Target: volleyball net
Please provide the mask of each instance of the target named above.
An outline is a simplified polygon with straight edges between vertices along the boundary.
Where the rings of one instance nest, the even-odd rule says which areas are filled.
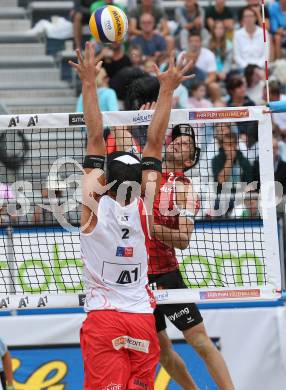
[[[201,148],[200,161],[195,167],[186,171],[200,200],[200,208],[195,219],[195,226],[188,249],[176,250],[179,268],[188,289],[153,291],[159,303],[190,302],[208,302],[277,299],[280,295],[281,279],[275,202],[279,193],[279,188],[275,191],[273,175],[272,128],[270,115],[263,113],[265,107],[246,107],[241,109],[225,108],[206,110],[172,110],[162,159],[174,162],[174,172],[178,165],[176,161],[186,146],[171,147],[173,130],[177,124],[190,124],[194,129],[197,146]],[[67,307],[78,307],[84,304],[84,291],[82,281],[82,263],[80,253],[79,224],[80,215],[82,166],[86,143],[86,130],[82,114],[38,114],[40,115],[0,116],[0,310],[13,309]],[[103,113],[107,149],[109,153],[118,149],[131,150],[139,155],[146,142],[147,128],[152,118],[152,111]],[[163,258],[158,256],[157,270]]]

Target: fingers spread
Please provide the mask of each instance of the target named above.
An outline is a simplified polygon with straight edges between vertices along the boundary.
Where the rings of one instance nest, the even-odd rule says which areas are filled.
[[[175,51],[172,51],[172,52],[169,59],[169,69],[173,69],[175,66]]]
[[[90,57],[91,55],[90,51],[91,49],[90,42],[86,42],[85,47],[85,59],[88,63],[90,61]]]
[[[76,49],[76,53],[78,61],[79,64],[83,64],[83,59],[80,49]]]
[[[95,67],[98,72],[99,72],[102,67],[103,61],[99,61],[96,66],[97,67]]]
[[[190,80],[194,78],[195,78],[195,74],[191,74],[193,75],[185,76],[181,79],[184,81],[185,80]]]
[[[80,70],[80,65],[76,63],[75,63],[72,61],[68,61],[69,65],[74,68],[78,71]]]
[[[160,71],[157,65],[154,63],[153,66],[153,70],[158,78],[158,76],[159,76],[161,72]]]
[[[185,65],[186,57],[186,52],[183,52],[179,57],[179,62],[178,60],[177,67],[178,69],[182,69]]]
[[[183,75],[189,71],[192,67],[193,66],[193,62],[192,60],[190,61],[183,67],[181,71],[181,75]]]

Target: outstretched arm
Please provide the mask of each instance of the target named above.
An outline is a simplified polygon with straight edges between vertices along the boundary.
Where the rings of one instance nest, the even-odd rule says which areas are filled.
[[[103,121],[101,112],[99,107],[97,95],[96,78],[102,66],[102,62],[96,63],[94,46],[88,41],[85,47],[85,55],[84,59],[79,49],[76,52],[79,63],[69,62],[72,67],[76,70],[82,82],[83,105],[84,109],[84,117],[87,128],[87,155],[84,164],[84,168],[85,174],[82,181],[82,202],[81,225],[83,230],[88,233],[96,226],[97,220],[96,216],[98,203],[96,201],[101,194],[101,190],[105,183],[104,171],[103,170],[104,158],[106,154],[105,142],[103,136]]]
[[[85,49],[85,57],[83,58],[79,48],[76,52],[79,63],[69,62],[72,67],[76,70],[82,82],[83,105],[84,109],[84,118],[88,130],[87,135],[87,155],[100,155],[104,156],[106,153],[105,142],[103,136],[103,124],[102,115],[99,106],[97,94],[96,78],[102,66],[102,61],[95,63],[95,52],[93,44],[87,41]]]
[[[177,66],[175,66],[175,61],[174,54],[170,57],[168,70],[162,73],[160,71],[156,65],[154,65],[154,70],[159,81],[160,85],[160,89],[156,107],[152,120],[148,128],[147,137],[147,142],[143,150],[142,167],[143,167],[142,182],[142,193],[144,196],[148,215],[152,216],[153,205],[155,198],[159,191],[161,179],[161,173],[155,167],[150,160],[158,160],[156,164],[158,166],[162,160],[162,150],[166,132],[168,125],[172,104],[173,93],[182,81],[195,77],[194,75],[186,76],[183,75],[189,70],[192,65],[192,61],[185,65],[185,55],[182,55],[181,60]]]
[[[160,83],[160,89],[156,107],[153,117],[148,129],[147,138],[147,142],[143,150],[143,157],[153,157],[159,160],[162,160],[162,149],[169,120],[172,104],[172,99],[174,91],[180,84],[182,81],[190,79],[195,75],[185,76],[183,75],[191,68],[192,61],[185,65],[185,55],[182,55],[179,65],[175,66],[175,58],[173,53],[169,61],[169,66],[166,72],[160,72],[159,68],[154,63],[154,70]]]

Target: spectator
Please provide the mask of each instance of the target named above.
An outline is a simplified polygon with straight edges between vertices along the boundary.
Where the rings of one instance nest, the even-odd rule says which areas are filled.
[[[198,54],[196,62],[196,66],[207,74],[206,84],[210,84],[216,80],[216,61],[214,53],[207,48],[202,47],[202,39],[199,33],[195,33],[190,36],[189,41],[189,52],[193,52]]]
[[[279,0],[281,1],[274,2],[270,5],[269,9],[270,19],[270,30],[273,35],[274,33],[274,39],[275,55],[276,59],[281,58],[282,56],[282,48],[286,48],[286,0]]]
[[[115,91],[111,88],[109,88],[109,78],[104,68],[102,68],[99,73],[97,77],[97,90],[99,105],[101,111],[118,111],[119,109],[117,97]],[[83,98],[81,93],[78,99],[77,103],[76,112],[83,112]]]
[[[259,207],[258,208],[259,193],[255,191],[251,190],[253,191],[248,191],[245,195],[243,201],[243,203],[241,204],[236,205],[231,215],[232,217],[239,218],[244,218],[248,219],[253,218],[260,218]]]
[[[57,217],[59,217],[59,215],[63,216],[65,212],[63,207],[61,207],[63,200],[63,192],[66,191],[67,187],[66,183],[62,180],[58,178],[49,178],[45,183],[41,191],[41,197],[38,201],[38,204],[34,206],[33,215],[33,223],[38,224],[42,224],[53,225],[58,224],[58,220],[56,217],[56,210],[59,214]]]
[[[212,160],[212,166],[214,181],[220,184],[227,182],[231,182],[235,183],[240,182],[245,182],[250,183],[252,180],[252,167],[247,158],[243,156],[242,152],[238,148],[237,138],[236,134],[232,133],[223,137],[219,152]]]
[[[210,161],[218,154],[223,142],[224,137],[231,134],[231,124],[222,123],[218,124],[213,128],[213,126],[210,126],[210,130],[211,130],[209,134],[203,133],[200,135],[198,132],[199,138],[198,136],[199,144],[206,146],[201,153],[199,164],[199,175],[202,181],[214,181],[212,175],[212,170],[210,166]]]
[[[8,184],[0,183],[0,226],[3,224],[8,224],[10,221],[10,217],[7,211],[7,203],[12,200],[15,199],[11,186]]]
[[[172,105],[172,109],[183,109],[188,108],[189,104],[188,103],[189,93],[188,95],[188,90],[185,85],[181,84],[174,90]],[[145,67],[144,69],[149,75],[154,76],[153,68],[149,67],[149,70],[146,66],[149,61],[148,60],[146,64],[145,62]],[[160,70],[163,71],[168,68],[168,63],[164,63],[160,65]],[[189,72],[191,71],[188,72],[191,74],[193,74]]]
[[[195,65],[200,69],[205,72],[207,76],[205,82],[208,90],[208,94],[211,100],[215,106],[221,106],[221,89],[219,85],[216,81],[216,72],[217,68],[215,55],[212,51],[202,45],[202,40],[200,34],[195,33],[189,37],[189,51],[193,56],[197,58]]]
[[[251,8],[255,11],[257,19],[257,25],[260,25],[258,26],[263,27],[263,21],[262,12],[261,1],[259,0],[247,0],[247,6]],[[269,18],[269,11],[267,6],[265,6],[264,11],[265,9],[265,15],[266,27],[268,30],[270,25]],[[239,14],[239,20],[243,19],[242,18],[243,7]]]
[[[257,18],[256,13],[251,7],[244,7],[242,14],[242,28],[234,32],[234,37],[233,41],[234,49],[234,60],[236,65],[238,69],[243,69],[249,64],[254,64],[264,68],[265,62],[265,45],[263,41],[263,29],[256,25]]]
[[[227,102],[227,106],[232,107],[250,106],[254,106],[255,104],[246,94],[246,82],[244,78],[238,74],[236,74],[232,76],[226,81],[226,86],[229,96],[229,98]]]
[[[132,65],[128,55],[125,54],[124,48],[121,42],[115,42],[107,46],[109,47],[104,47],[98,56],[98,61],[103,59],[103,66],[106,71],[112,85],[112,80],[115,75],[123,68],[128,67]]]
[[[253,174],[253,169],[247,158],[244,157],[242,153],[238,148],[237,137],[233,132],[223,137],[219,151],[217,155],[212,158],[212,169],[214,182],[218,184],[217,189],[217,197],[215,201],[215,210],[219,208],[221,202],[227,201],[227,211],[230,212],[234,207],[234,203],[237,184],[244,182],[248,183],[252,182]],[[232,183],[228,189],[232,195],[229,200],[220,197],[224,183]]]
[[[221,20],[215,20],[212,29],[211,37],[209,43],[209,49],[214,53],[216,61],[216,67],[217,77],[219,81],[224,81],[227,74],[231,69],[233,57],[232,45],[231,41],[227,39],[225,26]]]
[[[114,0],[97,0],[99,1],[94,1],[90,7],[90,13],[94,13],[97,9],[106,5],[111,4],[116,6],[124,10],[125,9],[121,6],[120,2],[118,3],[112,1]]]
[[[220,20],[223,24],[227,32],[229,33],[230,37],[232,36],[232,32],[234,28],[234,21],[232,12],[230,8],[225,5],[225,0],[216,0],[214,5],[209,6],[206,11],[206,25],[210,32],[211,31],[212,31],[214,27],[215,21]]]
[[[201,82],[205,82],[207,78],[207,76],[206,72],[201,69],[196,65],[198,58],[199,54],[199,50],[195,49],[191,50],[193,51],[188,51],[186,60],[188,61],[192,61],[193,65],[192,69],[190,69],[189,74],[195,74],[195,79],[185,80],[182,84],[187,88],[189,93],[190,93],[192,85],[196,82],[195,81]],[[179,61],[180,60],[180,56],[179,55],[178,60]]]
[[[206,99],[207,89],[206,90],[206,85],[202,82],[194,82],[191,88],[191,96],[189,99],[189,106],[192,108],[209,108],[213,106],[210,100]]]
[[[175,109],[184,109],[189,107],[188,98],[188,89],[182,84],[180,84],[175,90],[173,95],[173,99],[172,108]]]
[[[237,127],[239,132],[239,148],[242,153],[249,161],[253,165],[259,154],[258,151],[258,121],[249,121],[245,122],[237,123]]]
[[[75,0],[74,3],[74,8],[71,14],[73,20],[74,30],[74,37],[75,47],[77,48],[81,48],[82,46],[82,29],[83,25],[89,24],[90,14],[91,16],[90,7],[94,2],[94,0]]]
[[[274,169],[274,175],[275,181],[279,182],[282,184],[283,190],[283,195],[286,195],[286,162],[282,160],[280,155],[279,152],[279,146],[278,141],[274,136],[273,139],[273,149]]]
[[[153,0],[142,0],[141,5],[137,5],[136,8],[132,9],[129,14],[129,36],[131,39],[135,36],[139,36],[143,35],[142,27],[140,24],[140,19],[143,14],[147,13],[153,15],[154,19],[154,27],[159,31],[161,35],[165,37],[169,34],[168,22],[167,17],[162,7],[157,7],[159,6],[154,5]]]
[[[277,135],[279,139],[278,143],[279,147],[279,153],[283,161],[286,161],[286,113],[273,113],[272,116],[273,123],[277,128]],[[271,80],[269,83],[269,93],[270,101],[278,101],[285,100],[285,95],[281,95],[281,84],[275,80]],[[266,90],[266,86],[264,89],[264,101],[267,102]]]
[[[189,36],[195,33],[201,34],[202,29],[204,24],[204,12],[202,8],[198,6],[197,0],[185,0],[184,6],[180,7],[176,7],[175,12],[175,19],[179,26],[180,46],[182,50],[187,50],[188,46],[188,42]]]
[[[128,51],[128,55],[133,66],[142,68],[143,67],[144,59],[141,47],[138,45],[134,45],[130,46]]]
[[[15,388],[13,384],[13,378],[12,361],[10,353],[7,348],[7,347],[0,338],[0,385],[3,390],[15,390]]]
[[[250,64],[245,68],[244,75],[246,80],[247,88],[247,92],[246,90],[247,95],[256,105],[260,105],[263,104],[263,92],[265,83],[264,72],[259,66]]]
[[[132,39],[131,44],[140,46],[142,50],[144,56],[151,58],[157,63],[164,58],[165,54],[167,48],[165,39],[160,35],[156,33],[155,28],[155,19],[152,14],[144,13],[140,18],[140,26],[142,30],[142,34]]]

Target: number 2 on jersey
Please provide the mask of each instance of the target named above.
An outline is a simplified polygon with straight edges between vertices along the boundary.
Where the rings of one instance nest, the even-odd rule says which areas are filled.
[[[123,228],[122,231],[123,232],[122,239],[129,239],[129,229],[125,228]]]

